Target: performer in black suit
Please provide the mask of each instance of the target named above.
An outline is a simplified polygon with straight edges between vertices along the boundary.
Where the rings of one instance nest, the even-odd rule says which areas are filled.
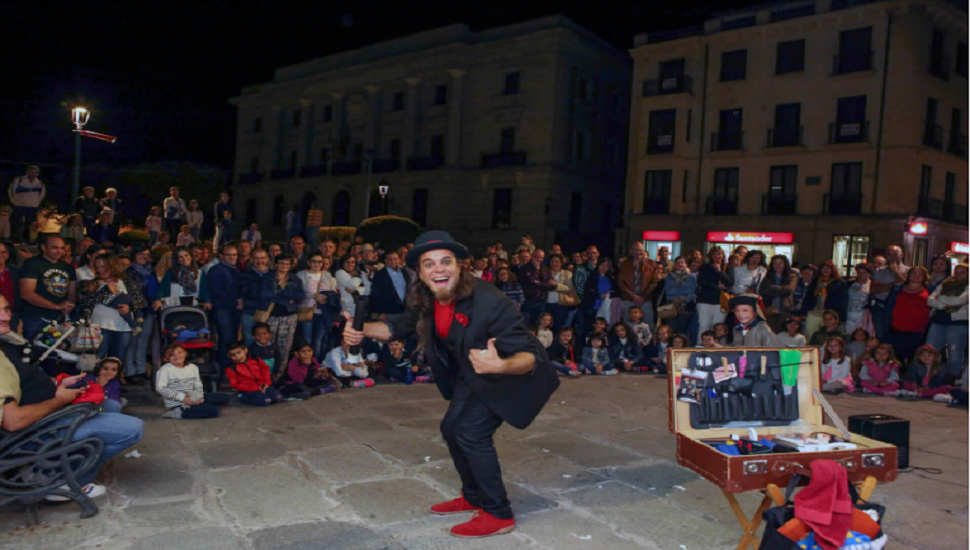
[[[360,332],[354,330],[350,321],[345,324],[343,339],[349,345],[360,343],[364,337],[380,340],[405,339],[415,333],[441,393],[451,403],[441,425],[441,430],[462,481],[462,497],[432,506],[431,513],[442,514],[476,512],[471,521],[452,527],[451,534],[461,537],[481,537],[514,531],[515,524],[493,441],[493,434],[504,421],[522,430],[533,421],[560,383],[542,345],[528,330],[514,304],[493,285],[483,282],[461,268],[460,261],[469,255],[466,247],[456,242],[445,231],[429,231],[418,237],[405,262],[419,275],[408,287],[405,312],[393,321],[366,323]]]

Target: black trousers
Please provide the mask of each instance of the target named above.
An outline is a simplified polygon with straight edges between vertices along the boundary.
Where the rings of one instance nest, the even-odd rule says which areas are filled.
[[[501,519],[511,519],[513,515],[502,478],[500,465],[492,437],[503,421],[482,400],[471,393],[461,381],[457,381],[457,386],[449,408],[441,424],[441,432],[447,444],[455,466],[461,478],[463,495],[468,502]]]

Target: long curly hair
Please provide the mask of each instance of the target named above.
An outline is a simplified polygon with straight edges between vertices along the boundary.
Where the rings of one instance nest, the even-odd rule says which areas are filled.
[[[409,285],[406,300],[406,306],[419,312],[419,318],[416,329],[418,343],[416,350],[422,350],[424,346],[426,329],[428,322],[434,315],[434,295],[430,288],[420,279],[420,266]],[[459,269],[458,282],[455,289],[455,300],[458,301],[471,295],[476,284],[479,280],[466,269],[463,264],[459,263]]]

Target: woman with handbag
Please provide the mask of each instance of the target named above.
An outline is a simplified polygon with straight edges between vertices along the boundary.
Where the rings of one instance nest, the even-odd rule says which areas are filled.
[[[570,309],[580,304],[579,297],[572,284],[572,273],[563,269],[564,257],[560,254],[552,254],[549,258],[549,281],[557,283],[557,289],[549,291],[546,303],[546,312],[552,313],[553,319],[552,331],[557,331],[565,325]]]
[[[722,309],[721,300],[722,291],[726,292],[730,290],[733,285],[733,280],[723,271],[724,252],[719,246],[713,246],[708,253],[708,263],[703,264],[698,270],[697,277],[697,302],[698,325],[697,330],[698,334],[711,330],[715,324],[723,323],[728,310]]]
[[[327,342],[332,322],[330,299],[337,297],[336,290],[336,282],[329,270],[332,261],[330,257],[325,257],[319,253],[313,253],[308,259],[308,268],[296,274],[303,287],[305,299],[298,312],[299,327],[304,341],[310,344],[314,352],[314,357],[324,357],[328,349]]]
[[[774,255],[771,260],[769,269],[757,285],[757,293],[763,299],[766,322],[775,334],[782,334],[786,332],[785,327],[786,322],[794,308],[794,299],[793,294],[797,290],[799,274],[791,268],[787,257],[783,255]]]
[[[297,328],[297,313],[305,297],[303,286],[298,276],[290,271],[296,263],[296,257],[287,253],[282,253],[275,259],[275,270],[270,272],[261,282],[261,292],[263,296],[269,299],[272,305],[269,312],[269,317],[266,321],[270,328],[273,342],[278,346],[279,356],[285,362],[289,361],[289,355]]]
[[[664,286],[664,294],[666,298],[666,304],[661,305],[658,309],[658,318],[667,319],[667,324],[671,325],[674,333],[687,334],[693,332],[692,321],[695,317],[696,307],[696,301],[697,279],[691,274],[686,256],[680,256],[673,262],[673,267],[667,275]],[[670,315],[668,306],[672,306],[674,313]]]
[[[98,352],[98,357],[123,357],[129,345],[133,329],[123,316],[128,316],[145,308],[147,303],[138,284],[126,274],[118,257],[112,253],[104,253],[93,260],[93,270],[95,277],[92,287],[96,286],[96,290],[84,294],[80,306],[80,316],[99,326],[103,339]],[[116,303],[118,294],[130,296],[129,303]]]

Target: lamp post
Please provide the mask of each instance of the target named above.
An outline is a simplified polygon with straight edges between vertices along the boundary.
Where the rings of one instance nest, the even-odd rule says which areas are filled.
[[[389,191],[389,186],[386,181],[387,180],[382,180],[379,186],[379,191],[381,198],[382,203],[381,206],[381,211],[384,215],[388,214],[386,200],[386,196]]]
[[[86,109],[82,107],[75,107],[72,111],[72,121],[75,126],[75,158],[73,180],[73,198],[79,197],[81,145],[82,130],[89,120],[90,112]]]

